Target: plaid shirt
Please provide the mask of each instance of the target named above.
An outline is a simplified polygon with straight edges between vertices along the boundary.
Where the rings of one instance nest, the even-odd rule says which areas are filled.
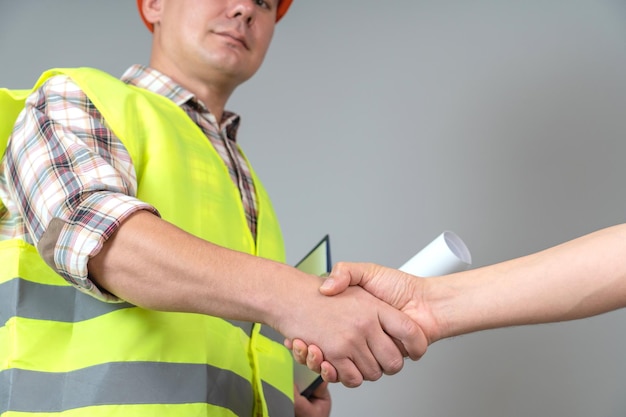
[[[131,159],[124,146],[110,129],[100,113],[74,82],[66,76],[55,76],[27,98],[25,109],[18,118],[0,167],[0,199],[5,207],[0,204],[0,240],[18,238],[37,246],[47,263],[54,266],[59,274],[79,289],[104,300],[113,301],[117,299],[96,287],[88,277],[87,260],[99,252],[103,244],[117,229],[123,220],[138,210],[148,210],[158,215],[155,208],[137,199],[137,181]],[[239,188],[252,236],[256,236],[257,205],[255,192],[248,165],[235,142],[240,120],[239,115],[225,111],[220,123],[193,94],[156,70],[135,64],[122,75],[123,81],[165,96],[181,107],[203,131],[228,167],[232,179]],[[51,250],[43,249],[47,244]]]

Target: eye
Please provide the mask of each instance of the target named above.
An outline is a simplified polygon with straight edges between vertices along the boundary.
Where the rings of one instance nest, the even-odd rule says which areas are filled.
[[[266,9],[271,10],[272,7],[271,3],[265,0],[254,0],[255,4]]]

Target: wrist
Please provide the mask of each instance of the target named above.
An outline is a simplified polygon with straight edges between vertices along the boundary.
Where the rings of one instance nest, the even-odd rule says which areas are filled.
[[[320,277],[302,272],[290,266],[279,263],[273,271],[269,271],[271,276],[269,280],[272,284],[271,289],[266,287],[264,293],[257,301],[257,307],[261,313],[261,322],[268,325],[287,337],[291,336],[289,330],[291,324],[299,319],[296,318],[303,307],[312,303],[311,297],[326,297],[319,293],[319,288],[324,280]]]
[[[423,291],[424,297],[422,304],[428,308],[427,314],[430,318],[431,325],[428,331],[429,345],[439,340],[461,334],[457,318],[459,313],[459,298],[460,292],[455,286],[453,281],[447,276],[440,277],[424,278],[424,287]]]

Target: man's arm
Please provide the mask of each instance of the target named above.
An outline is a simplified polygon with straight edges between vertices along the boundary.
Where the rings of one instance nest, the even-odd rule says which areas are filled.
[[[600,314],[626,306],[626,223],[601,230],[533,254],[492,265],[446,276],[430,278],[417,278],[396,270],[372,264],[338,263],[320,291],[327,295],[337,294],[350,285],[359,285],[378,297],[400,309],[413,318],[423,330],[430,344],[440,339],[482,330],[518,325],[524,325],[572,320]],[[322,372],[327,380],[334,381],[334,371],[326,364],[320,369],[322,354],[314,346],[308,359],[309,366]],[[307,361],[307,347],[294,340],[298,361]]]
[[[416,359],[424,353],[426,342],[418,326],[405,315],[359,288],[351,288],[336,297],[324,297],[317,289],[322,283],[321,278],[307,274],[287,265],[221,247],[195,237],[168,223],[147,211],[139,211],[126,219],[112,237],[106,241],[101,251],[89,261],[88,267],[91,278],[103,288],[122,299],[143,307],[157,310],[191,312],[239,320],[260,322],[270,325],[287,337],[300,337],[323,348],[327,359],[338,369],[338,379],[347,386],[359,386],[363,379],[376,380],[384,373],[394,374],[402,368],[403,356],[390,336],[400,341],[406,348],[410,356]]]

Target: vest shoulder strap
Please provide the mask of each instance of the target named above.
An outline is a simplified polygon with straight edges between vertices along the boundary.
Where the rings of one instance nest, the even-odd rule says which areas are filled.
[[[39,78],[32,88],[28,89],[16,89],[0,88],[0,114],[2,114],[2,118],[0,118],[0,153],[4,153],[15,123],[19,114],[23,109],[27,97],[43,85],[45,81],[54,76],[64,74],[70,77],[79,83],[92,78],[98,78],[98,82],[106,84],[106,87],[117,88],[120,84],[125,85],[122,81],[102,71],[92,68],[56,68],[45,71]]]
[[[4,88],[0,88],[0,114],[2,114],[2,118],[0,118],[0,154],[4,153],[8,139],[12,131],[15,122],[24,105],[26,97],[30,94],[31,90],[11,90]]]

